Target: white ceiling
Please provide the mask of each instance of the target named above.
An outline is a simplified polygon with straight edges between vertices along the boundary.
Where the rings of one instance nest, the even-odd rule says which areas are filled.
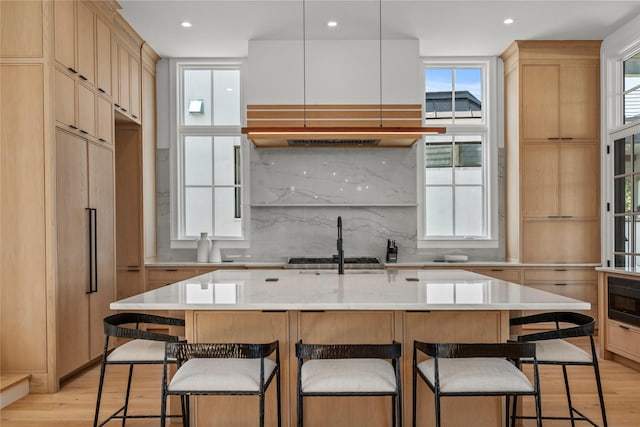
[[[248,50],[248,39],[287,39],[302,40],[303,33],[307,39],[380,39],[380,17],[382,17],[382,38],[419,39],[421,56],[483,56],[500,54],[514,39],[602,39],[633,18],[640,14],[640,0],[602,0],[598,1],[564,0],[549,1],[501,0],[494,1],[434,0],[405,1],[401,0],[383,0],[381,8],[378,0],[335,1],[331,0],[190,0],[118,0],[122,6],[121,13],[140,35],[163,57],[246,57]],[[339,25],[331,30],[326,25],[327,20],[336,20]],[[515,23],[509,26],[502,23],[506,17],[514,17]],[[189,21],[194,25],[190,28],[180,27],[181,21]],[[305,31],[302,26],[303,2],[305,6]]]

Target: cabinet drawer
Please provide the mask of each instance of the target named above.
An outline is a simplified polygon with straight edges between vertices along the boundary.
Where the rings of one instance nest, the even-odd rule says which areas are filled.
[[[175,282],[189,278],[197,275],[197,269],[193,268],[169,268],[157,269],[153,268],[147,270],[147,280],[151,282],[152,281],[166,282],[170,283]]]
[[[561,282],[556,283],[526,283],[526,286],[538,289],[544,291],[588,302],[593,305],[597,303],[597,287],[596,283],[568,282],[565,284]]]
[[[597,272],[593,269],[579,269],[557,268],[550,269],[524,269],[524,283],[536,281],[552,281],[556,282],[571,281],[588,281],[597,282]]]
[[[607,324],[607,349],[611,351],[640,362],[640,329],[609,320]]]
[[[600,220],[524,220],[522,226],[522,262],[529,263],[595,263],[600,262]]]
[[[475,269],[470,269],[470,271],[487,276],[511,282],[516,283],[521,283],[520,278],[521,277],[519,269],[488,268],[473,268]]]

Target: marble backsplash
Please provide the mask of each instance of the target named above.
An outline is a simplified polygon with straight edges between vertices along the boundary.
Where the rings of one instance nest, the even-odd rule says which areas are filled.
[[[363,148],[261,149],[250,148],[250,210],[249,233],[250,239],[248,253],[254,261],[279,261],[291,256],[329,256],[336,253],[337,216],[342,216],[345,256],[376,256],[384,259],[387,239],[395,240],[399,246],[399,262],[428,261],[447,253],[465,253],[472,261],[500,261],[504,259],[504,151],[499,149],[499,247],[494,249],[420,249],[416,248],[417,222],[416,193],[416,146],[407,149]],[[157,155],[157,189],[158,259],[165,261],[195,261],[195,249],[170,249],[169,149],[159,149]]]

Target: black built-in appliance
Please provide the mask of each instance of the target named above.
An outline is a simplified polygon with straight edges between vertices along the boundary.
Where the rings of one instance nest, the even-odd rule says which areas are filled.
[[[608,318],[640,327],[640,281],[616,277],[608,277]]]

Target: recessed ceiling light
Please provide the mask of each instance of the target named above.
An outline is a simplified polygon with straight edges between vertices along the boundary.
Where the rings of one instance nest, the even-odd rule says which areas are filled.
[[[504,24],[509,25],[514,23],[514,19],[512,18],[506,18],[503,22]]]
[[[335,21],[329,21],[328,23],[327,21],[327,26],[330,27],[335,27],[339,24]]]
[[[227,90],[225,91],[232,92],[233,90],[233,88],[229,87],[225,89]]]
[[[192,27],[192,24],[191,23],[187,21],[183,21],[181,24],[181,26],[187,28]]]

